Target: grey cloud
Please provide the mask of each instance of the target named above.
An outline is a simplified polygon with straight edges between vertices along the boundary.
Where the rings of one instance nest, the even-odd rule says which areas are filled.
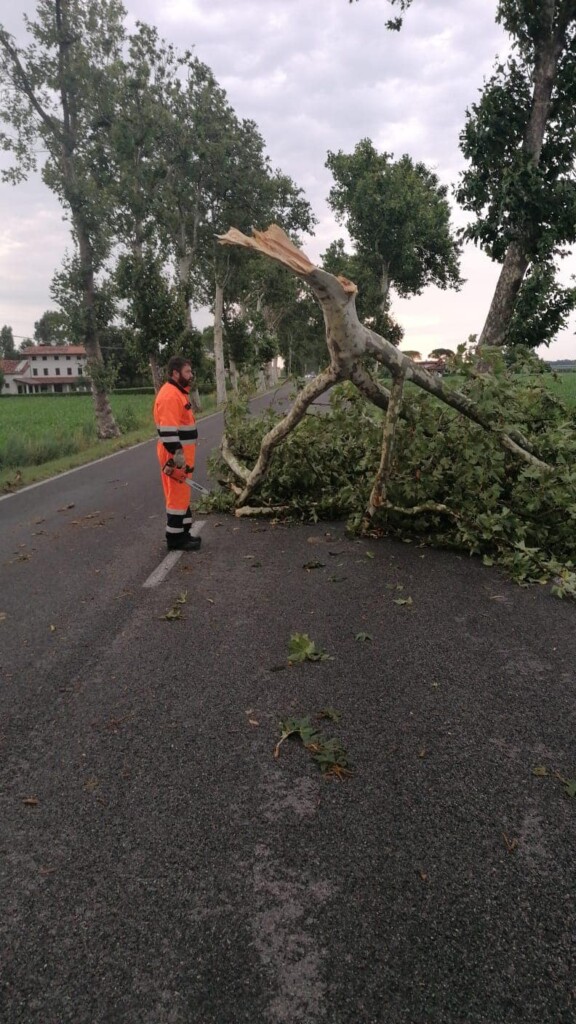
[[[181,49],[193,46],[195,55],[211,67],[239,116],[254,119],[262,132],[273,165],[290,174],[305,192],[320,220],[314,239],[306,239],[306,248],[315,259],[333,238],[343,234],[325,203],[332,179],[324,166],[328,149],[350,151],[361,137],[371,137],[377,147],[400,155],[405,152],[433,166],[445,184],[454,183],[463,164],[457,143],[466,110],[477,98],[485,77],[489,75],[497,54],[506,51],[506,40],[494,19],[497,0],[414,0],[400,35],[385,31],[386,7],[381,0],[363,0],[351,5],[345,0],[167,0],[126,0],[131,25],[138,19],[157,25],[160,34]],[[395,312],[406,319],[408,348],[450,343],[445,335],[461,340],[479,329],[497,271],[479,252],[467,251],[463,272],[469,281],[460,294],[429,290],[420,298],[396,303]],[[27,284],[30,303],[41,311],[51,303],[46,288],[67,244],[66,226],[52,223],[50,246],[37,245],[33,255],[34,231],[27,218],[25,230],[20,230],[21,203],[15,216],[14,194],[2,190],[4,235],[0,234],[0,276],[10,265]],[[35,211],[46,209],[54,219],[57,205],[38,181],[30,187]],[[7,234],[24,246],[3,256],[1,239]],[[18,293],[18,308],[33,327],[32,313]],[[567,354],[575,348],[570,336],[553,347]],[[16,19],[12,8],[9,27],[15,31]],[[461,212],[454,215],[460,224],[466,219]],[[13,297],[22,285],[14,285]]]

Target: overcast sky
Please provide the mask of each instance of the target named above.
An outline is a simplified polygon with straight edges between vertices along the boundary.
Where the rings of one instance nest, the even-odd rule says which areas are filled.
[[[496,0],[415,0],[400,34],[388,32],[384,24],[390,8],[380,0],[279,0],[125,0],[130,28],[137,19],[156,25],[161,35],[182,49],[194,46],[197,57],[210,66],[239,116],[254,119],[263,135],[272,164],[291,176],[306,194],[319,221],[314,237],[304,239],[304,250],[315,261],[333,239],[344,235],[325,203],[332,179],[325,165],[327,150],[350,152],[361,138],[369,137],[378,150],[392,152],[397,159],[404,153],[431,166],[446,184],[455,183],[464,164],[457,144],[467,107],[475,100],[498,55],[506,53],[506,38],[494,21]],[[49,291],[51,279],[70,243],[59,205],[38,178],[18,186],[0,185],[0,323],[10,324],[18,337],[32,336],[35,322],[47,308],[54,308]],[[428,288],[422,296],[406,300],[393,299],[393,312],[406,331],[402,347],[426,353],[438,346],[452,347],[481,330],[499,269],[473,247],[466,248],[461,270],[467,282],[459,293]],[[549,358],[576,358],[574,326],[542,353]],[[20,0],[2,16],[5,27],[22,39],[22,11],[33,12],[35,4]],[[454,223],[465,224],[465,215],[454,209]],[[576,271],[575,258],[566,267],[566,278]]]

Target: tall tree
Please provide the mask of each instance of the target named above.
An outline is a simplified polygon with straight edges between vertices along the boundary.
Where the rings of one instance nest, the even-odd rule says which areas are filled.
[[[138,253],[120,256],[115,276],[118,293],[126,302],[125,318],[134,331],[140,355],[154,366],[167,348],[174,348],[174,342],[182,332],[181,302],[178,293],[168,278],[161,260],[155,257],[150,247],[142,247]],[[156,389],[161,383],[161,379],[152,377]]]
[[[450,226],[450,208],[446,197],[448,188],[440,184],[438,177],[422,163],[414,163],[407,154],[395,163],[389,153],[379,154],[369,139],[362,139],[351,154],[329,152],[326,164],[335,178],[328,200],[340,223],[344,223],[354,243],[358,260],[366,276],[377,280],[380,288],[380,311],[383,316],[388,312],[391,286],[402,296],[420,294],[425,286],[432,283],[443,289],[460,286],[459,264],[460,246]]]
[[[124,7],[116,0],[37,0],[37,21],[24,17],[30,41],[26,47],[18,47],[7,31],[0,26],[0,47],[5,57],[0,73],[3,95],[0,108],[0,118],[12,131],[0,133],[1,145],[15,154],[16,165],[2,176],[15,184],[36,168],[38,148],[46,155],[41,177],[61,202],[69,218],[77,256],[77,273],[82,293],[83,313],[82,339],[86,345],[99,438],[117,436],[119,432],[109,405],[95,313],[97,272],[108,254],[111,240],[107,195],[110,182],[103,146],[113,114],[115,73],[122,56]]]
[[[551,340],[576,304],[576,289],[560,287],[556,279],[556,261],[576,239],[576,139],[574,111],[576,107],[576,3],[572,0],[499,0],[496,17],[509,34],[513,53],[504,65],[499,63],[479,102],[471,107],[461,139],[461,150],[471,164],[463,174],[456,194],[459,202],[477,217],[465,233],[503,266],[478,344],[495,345],[511,342],[534,345]],[[521,327],[528,312],[530,324],[526,334]]]
[[[11,359],[16,358],[17,354],[12,327],[4,324],[0,330],[0,356],[4,358]]]
[[[65,344],[69,341],[67,330],[65,315],[59,311],[53,310],[47,310],[42,315],[39,320],[34,323],[34,340],[41,345],[48,345]]]

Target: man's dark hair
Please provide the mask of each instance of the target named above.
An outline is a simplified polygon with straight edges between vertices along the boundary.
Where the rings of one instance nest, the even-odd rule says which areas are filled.
[[[173,356],[168,360],[166,371],[167,377],[170,378],[175,370],[180,372],[184,366],[191,365],[191,360],[181,356]]]

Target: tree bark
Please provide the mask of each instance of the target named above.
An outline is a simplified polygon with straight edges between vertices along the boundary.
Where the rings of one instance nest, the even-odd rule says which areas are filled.
[[[395,434],[402,407],[402,400],[404,384],[404,377],[401,375],[394,378],[392,386],[389,404],[383,428],[383,435],[381,457],[380,463],[369,499],[367,511],[368,517],[373,517],[377,509],[387,501],[387,486],[391,471]]]
[[[74,225],[79,251],[84,313],[84,341],[91,380],[91,386],[97,426],[98,439],[106,439],[120,436],[120,431],[116,423],[109,401],[104,373],[104,364],[98,336],[95,315],[95,287],[92,249],[89,237],[81,218],[75,211],[71,203]]]
[[[382,314],[386,314],[388,309],[388,304],[390,285],[389,263],[384,261],[383,265],[380,284],[381,288],[381,310]]]
[[[230,356],[229,361],[230,378],[233,391],[237,393],[239,389],[239,376],[238,369],[234,360]]]
[[[155,392],[157,393],[162,385],[162,378],[156,355],[151,353],[149,357],[149,363],[152,381]]]
[[[216,279],[215,286],[214,319],[214,349],[217,405],[225,405],[227,398],[226,391],[225,370],[223,344],[223,285]]]
[[[279,227],[272,225],[264,232],[255,231],[251,238],[232,228],[218,239],[221,244],[242,246],[264,254],[290,269],[308,284],[323,311],[331,365],[299,393],[290,412],[263,438],[259,457],[253,469],[241,477],[246,484],[236,504],[245,504],[265,475],[273,450],[298,423],[313,400],[338,381],[350,380],[380,407],[388,406],[391,397],[375,383],[361,363],[364,358],[375,359],[390,371],[394,379],[401,377],[412,382],[497,437],[501,445],[534,467],[546,472],[552,468],[534,455],[519,430],[506,432],[480,411],[468,397],[447,387],[439,376],[431,374],[417,365],[391,343],[360,323],[355,308],[356,285],[343,277],[336,277],[314,266],[304,253],[296,247]],[[234,473],[234,466],[228,462]]]
[[[518,294],[530,262],[520,244],[513,241],[508,247],[483,329],[478,341],[478,348],[503,345],[513,312]]]

